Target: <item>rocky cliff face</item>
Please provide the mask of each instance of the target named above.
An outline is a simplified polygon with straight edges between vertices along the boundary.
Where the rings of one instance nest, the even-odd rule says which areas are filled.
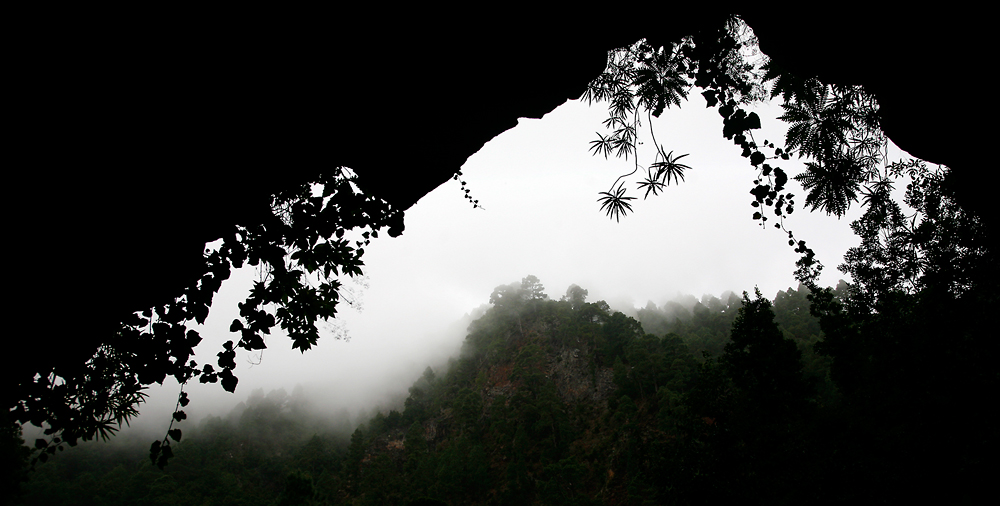
[[[555,382],[561,399],[567,403],[586,401],[592,402],[598,405],[606,405],[608,399],[615,388],[612,370],[606,367],[598,367],[593,365],[590,347],[584,342],[578,341],[577,347],[560,347],[547,357],[547,376]]]

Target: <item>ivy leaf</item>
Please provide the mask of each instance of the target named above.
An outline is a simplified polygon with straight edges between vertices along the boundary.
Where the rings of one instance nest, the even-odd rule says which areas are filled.
[[[238,378],[235,377],[229,369],[225,369],[220,373],[221,381],[222,385],[225,390],[229,392],[234,392],[238,382]]]
[[[713,107],[718,104],[717,91],[709,89],[703,92],[702,94],[706,101],[707,107]]]
[[[169,459],[173,457],[173,453],[171,447],[168,445],[162,445],[162,452],[159,458],[156,463],[157,467],[162,470],[168,462]]]
[[[158,440],[153,442],[150,448],[150,459],[153,464],[155,464],[159,455],[161,451],[161,441]]]
[[[775,178],[775,191],[779,191],[784,188],[784,186],[787,182],[788,178],[786,173],[780,168],[774,168]],[[791,195],[788,196],[791,197]]]

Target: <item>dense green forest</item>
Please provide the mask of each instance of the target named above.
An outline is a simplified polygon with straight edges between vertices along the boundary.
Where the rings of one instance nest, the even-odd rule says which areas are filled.
[[[414,383],[402,405],[380,411],[358,427],[346,415],[332,418],[315,415],[301,391],[256,391],[225,417],[207,417],[173,446],[175,457],[162,472],[148,460],[148,437],[120,438],[108,443],[91,442],[69,449],[33,471],[18,505],[82,504],[407,504],[419,500],[451,504],[698,504],[740,499],[772,503],[829,502],[899,496],[898,487],[913,485],[912,462],[888,454],[926,437],[923,421],[877,418],[886,412],[913,406],[868,407],[872,394],[840,390],[831,375],[832,358],[814,349],[823,339],[819,318],[810,313],[809,290],[804,286],[779,292],[773,301],[749,294],[679,298],[658,307],[651,303],[631,316],[611,310],[605,302],[586,302],[587,291],[573,284],[559,301],[548,297],[534,276],[497,288],[490,298],[492,306],[469,326],[461,354],[436,371],[429,367]],[[849,286],[842,283],[826,303],[839,305]],[[888,391],[878,401],[891,400]]]

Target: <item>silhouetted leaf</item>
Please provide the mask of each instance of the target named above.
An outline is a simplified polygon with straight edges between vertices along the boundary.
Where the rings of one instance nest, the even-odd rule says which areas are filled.
[[[673,158],[672,151],[667,154],[663,154],[663,150],[661,146],[659,152],[664,160],[656,162],[650,167],[656,169],[656,178],[662,178],[663,182],[669,185],[671,178],[678,184],[680,180],[684,180],[684,171],[691,168],[684,164],[678,163],[679,159],[688,156],[688,154],[680,155]]]
[[[157,440],[152,443],[150,449],[150,459],[153,464],[155,464],[158,457],[161,451],[161,441]]]
[[[807,191],[806,204],[814,210],[821,209],[830,214],[838,216],[843,216],[852,203],[857,200],[857,194],[860,185],[856,168],[848,160],[842,160],[838,163],[834,164],[832,168],[815,163],[810,162],[806,164],[807,170],[795,177]]]
[[[220,373],[221,381],[222,385],[225,390],[230,392],[234,392],[238,382],[238,378],[235,377],[230,370],[226,369]]]
[[[600,210],[606,210],[607,215],[615,218],[617,222],[621,216],[632,210],[629,200],[633,200],[635,198],[624,196],[625,190],[621,183],[618,188],[608,192],[601,192],[600,195],[604,195],[597,201],[602,203]]]

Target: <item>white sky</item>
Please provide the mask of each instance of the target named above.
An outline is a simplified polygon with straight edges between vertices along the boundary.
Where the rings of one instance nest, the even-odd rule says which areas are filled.
[[[773,297],[778,290],[797,285],[792,276],[796,256],[783,232],[769,227],[763,230],[753,221],[750,190],[756,173],[737,147],[721,136],[722,120],[715,109],[706,109],[702,97],[695,93],[682,109],[668,109],[654,124],[657,140],[676,153],[688,153],[686,181],[647,201],[633,201],[635,212],[616,223],[599,210],[598,193],[607,190],[619,175],[631,171],[632,161],[591,156],[589,146],[606,115],[606,108],[570,101],[541,119],[521,119],[518,126],[495,138],[462,166],[469,188],[486,210],[474,209],[463,197],[457,180],[442,185],[406,212],[406,231],[397,239],[385,235],[371,243],[364,257],[369,287],[363,294],[364,308],[360,314],[344,306],[342,320],[352,338],[348,342],[327,337],[305,355],[291,349],[287,337],[271,336],[259,366],[247,362],[258,357],[241,350],[237,357],[239,383],[236,394],[225,394],[219,385],[193,385],[188,388],[192,401],[189,412],[223,414],[257,387],[293,389],[296,384],[308,384],[332,405],[360,406],[391,391],[404,391],[429,363],[439,363],[458,348],[464,333],[443,330],[465,313],[486,302],[494,287],[534,274],[540,279],[550,297],[558,299],[573,282],[589,290],[591,301],[603,299],[618,307],[630,302],[642,307],[650,300],[659,305],[681,293],[718,295],[728,289],[738,293],[759,286],[764,296]],[[841,220],[801,208],[806,196],[792,179],[789,184],[798,208],[785,224],[812,247],[826,267],[822,284],[834,285],[843,275],[836,270],[847,248],[858,243],[848,224],[860,214],[856,206]],[[196,359],[212,365],[223,341],[237,338],[227,330],[255,273],[244,269],[225,284],[212,309]],[[176,383],[154,388],[139,425],[166,426],[177,392]],[[755,134],[756,140],[784,141],[784,124],[775,119],[782,110],[775,104],[756,107],[765,128]],[[791,176],[799,172],[802,165],[796,161],[779,163]],[[640,147],[640,162],[651,163],[653,152],[650,145]],[[632,196],[641,197],[634,175],[629,184]]]

